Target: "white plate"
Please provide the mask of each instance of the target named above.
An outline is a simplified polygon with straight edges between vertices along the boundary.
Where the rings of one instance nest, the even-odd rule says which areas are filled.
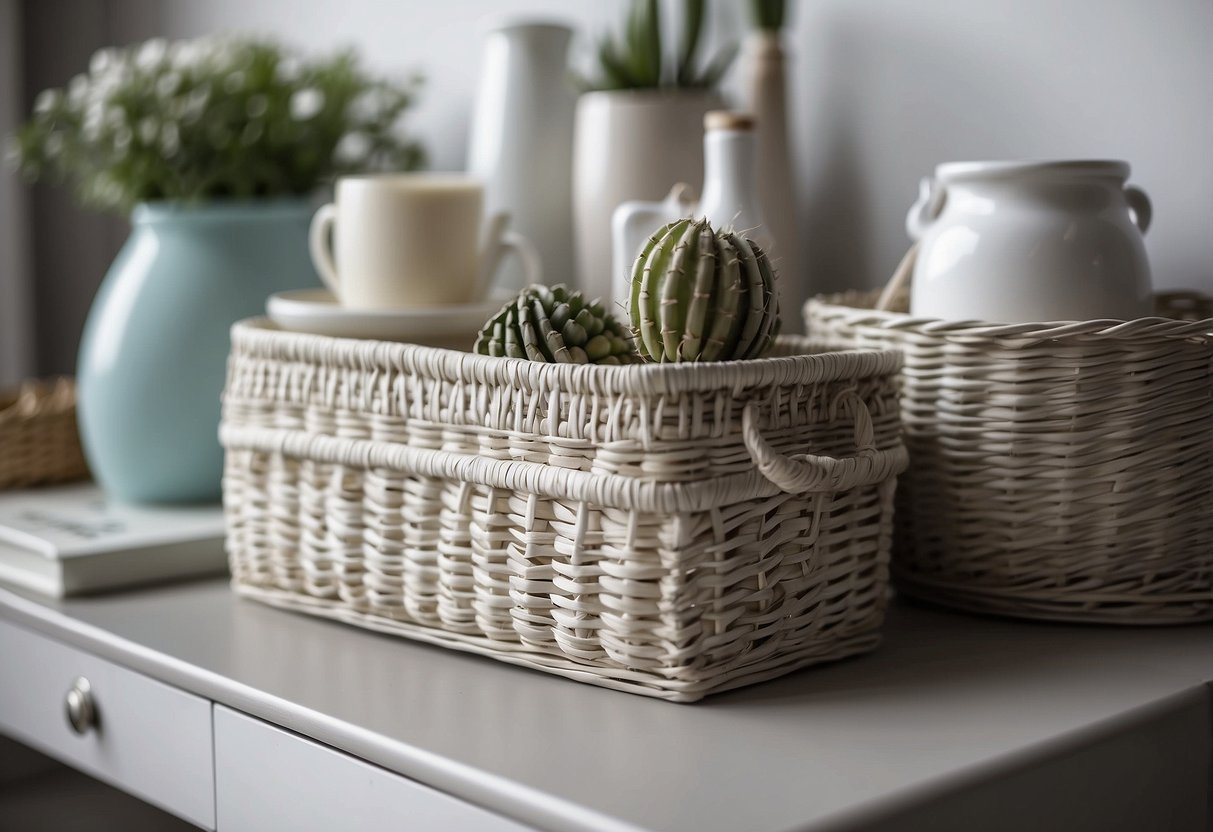
[[[504,295],[470,304],[429,308],[406,309],[359,310],[342,307],[327,289],[313,288],[281,292],[270,296],[267,303],[267,313],[270,319],[281,328],[291,331],[340,337],[400,341],[467,350],[471,350],[476,336],[483,324],[498,312],[510,296]]]

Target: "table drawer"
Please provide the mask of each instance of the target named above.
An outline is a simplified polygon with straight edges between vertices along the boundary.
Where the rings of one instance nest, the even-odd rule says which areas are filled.
[[[214,716],[216,769],[216,817],[221,832],[233,832],[289,829],[298,832],[329,832],[340,829],[452,829],[464,832],[522,832],[526,827],[416,782],[238,712],[216,704]]]
[[[200,826],[214,829],[214,788],[210,702],[12,624],[0,620],[0,731],[98,778]],[[78,688],[74,713],[79,731],[70,723],[67,696],[74,686]]]

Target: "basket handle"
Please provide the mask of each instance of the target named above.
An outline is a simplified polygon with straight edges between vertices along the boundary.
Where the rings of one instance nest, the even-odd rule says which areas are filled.
[[[840,393],[831,406],[832,411],[841,401],[849,403],[855,416],[854,436],[858,454],[850,457],[835,457],[808,453],[789,456],[776,451],[764,438],[757,427],[757,404],[751,401],[746,404],[742,416],[743,439],[753,461],[762,475],[787,493],[833,492],[880,483],[901,472],[908,465],[908,454],[901,444],[890,450],[879,450],[875,447],[874,430],[870,412],[863,400],[853,389]]]

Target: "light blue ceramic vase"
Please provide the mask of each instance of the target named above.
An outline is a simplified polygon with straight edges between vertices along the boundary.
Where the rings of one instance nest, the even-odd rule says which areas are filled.
[[[94,476],[108,495],[126,502],[146,503],[214,501],[219,498],[223,457],[217,436],[231,325],[239,319],[264,313],[267,296],[273,292],[319,284],[308,254],[307,235],[313,204],[305,199],[202,203],[196,207],[157,202],[137,206],[132,217],[133,231],[103,281],[85,325],[78,364],[78,416],[83,445]]]

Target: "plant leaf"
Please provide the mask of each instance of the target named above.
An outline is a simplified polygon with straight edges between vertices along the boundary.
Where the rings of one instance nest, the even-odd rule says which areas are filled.
[[[683,33],[683,42],[677,69],[676,81],[678,86],[691,86],[694,76],[694,65],[700,41],[705,4],[704,0],[685,0],[684,6]]]
[[[647,275],[646,269],[652,252],[661,241],[669,226],[663,226],[651,235],[641,248],[632,268],[630,281],[628,310],[633,332],[639,335],[645,306],[648,297],[644,282]],[[637,337],[637,347],[646,357],[651,357],[643,340]]]
[[[627,30],[627,62],[636,81],[636,87],[656,87],[660,85],[661,63],[661,49],[658,0],[634,0],[630,11]]]
[[[760,267],[754,250],[751,246],[749,240],[742,235],[730,232],[727,237],[738,253],[742,281],[746,288],[745,296],[748,301],[739,312],[743,316],[744,322],[733,358],[748,357],[750,350],[759,342],[764,324],[769,328],[770,323],[767,311],[768,298],[764,283],[765,277]]]
[[[745,240],[753,253],[761,279],[763,315],[759,331],[743,358],[757,358],[762,356],[770,347],[777,332],[780,320],[779,313],[779,297],[777,285],[777,275],[771,265],[769,257],[763,249],[751,241]]]
[[[717,263],[714,231],[705,219],[697,228],[699,239],[690,299],[687,311],[685,327],[678,349],[681,360],[698,360],[701,352],[701,345],[706,334],[706,322],[711,319],[710,314],[714,299],[712,292]]]
[[[659,0],[647,0],[645,9],[646,13],[643,30],[646,53],[646,65],[649,69],[652,80],[655,87],[661,84],[663,50],[660,17]]]
[[[739,312],[744,290],[742,283],[738,254],[727,235],[715,235],[716,252],[715,287],[713,294],[716,302],[715,312],[708,320],[709,328],[701,348],[700,357],[702,361],[728,360],[732,357],[743,322]]]
[[[688,86],[712,88],[717,86],[734,61],[738,53],[738,47],[735,42],[724,47],[709,64],[696,82]]]
[[[604,87],[608,89],[626,89],[636,86],[635,80],[630,74],[628,69],[618,56],[615,43],[608,35],[601,42],[599,48],[599,60],[602,68],[604,79]]]
[[[694,276],[692,272],[698,258],[699,223],[692,223],[674,246],[673,254],[664,277],[658,311],[661,343],[664,351],[660,361],[677,361],[680,357],[679,346],[686,330],[687,314],[692,298]]]
[[[783,28],[786,16],[786,0],[752,0],[751,7],[756,25],[762,30],[771,31],[778,31]]]

